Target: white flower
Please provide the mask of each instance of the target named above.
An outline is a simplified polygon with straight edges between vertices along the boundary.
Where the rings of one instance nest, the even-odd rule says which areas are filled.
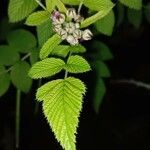
[[[82,36],[83,40],[91,40],[92,36],[93,36],[92,32],[88,29],[86,29],[85,31],[84,29]]]
[[[60,31],[61,29],[62,31],[62,25],[61,24],[57,24],[55,25],[54,26],[54,31],[59,33]]]
[[[65,28],[66,31],[70,34],[71,34],[75,31],[76,27],[75,29],[75,24],[72,22],[68,23],[66,23]]]
[[[55,11],[54,11],[52,15],[52,20],[54,25],[59,24],[61,24],[65,22],[65,15],[60,13],[61,12]]]
[[[79,14],[74,17],[75,22],[79,23],[83,21],[85,19],[80,15]]]
[[[72,45],[77,45],[78,44],[78,40],[74,37],[75,36],[69,35],[66,40],[68,40],[66,41]]]
[[[67,32],[66,31],[62,29],[63,30],[60,30],[58,34],[61,36],[62,40],[66,39],[67,37]]]
[[[82,38],[82,31],[78,29],[77,29],[73,32],[73,36],[78,39]]]
[[[72,18],[71,19],[75,18],[77,14],[76,15],[76,10],[73,8],[69,8],[71,9],[68,9],[66,14],[68,18]]]
[[[80,28],[80,24],[79,23],[75,23],[75,26],[78,30]]]

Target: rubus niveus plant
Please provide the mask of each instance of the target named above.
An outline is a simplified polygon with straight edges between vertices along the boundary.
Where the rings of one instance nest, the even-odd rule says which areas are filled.
[[[65,150],[76,150],[76,136],[80,113],[82,109],[83,99],[87,89],[83,81],[76,77],[78,73],[85,73],[89,71],[95,71],[96,75],[96,81],[93,96],[93,104],[95,112],[98,112],[101,103],[106,91],[104,79],[110,77],[110,72],[105,62],[113,58],[113,56],[107,45],[102,42],[95,40],[94,37],[100,34],[111,36],[114,28],[124,23],[127,15],[128,22],[136,28],[139,28],[142,20],[142,9],[146,18],[150,22],[150,5],[145,6],[142,8],[142,0],[120,0],[116,3],[114,3],[110,0],[32,0],[9,0],[8,12],[9,22],[15,23],[18,22],[25,23],[25,25],[36,27],[37,38],[30,32],[24,29],[20,29],[20,26],[7,28],[8,34],[3,33],[2,38],[6,38],[7,44],[0,46],[0,97],[8,90],[11,81],[17,90],[16,103],[16,147],[19,147],[19,115],[21,92],[27,93],[30,89],[32,84],[32,79],[38,79],[40,87],[37,89],[36,96],[37,101],[42,103],[43,112],[56,138]],[[85,58],[87,50],[83,43],[91,42],[92,49],[89,53],[88,62]],[[41,86],[41,82],[43,78],[47,78],[48,82]],[[112,9],[116,6],[117,13]],[[61,78],[56,77],[60,73]]]

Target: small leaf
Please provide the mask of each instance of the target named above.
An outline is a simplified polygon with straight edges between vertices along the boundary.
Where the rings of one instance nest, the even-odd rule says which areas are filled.
[[[29,53],[31,53],[30,57],[30,61],[31,65],[35,64],[38,60],[39,56],[39,49],[36,48],[34,49]]]
[[[62,0],[62,1],[64,4],[73,5],[78,5],[84,0]]]
[[[17,22],[22,20],[26,17],[38,6],[36,2],[34,1],[36,0],[10,0],[9,3],[8,10],[8,14],[10,22]]]
[[[146,18],[149,23],[150,23],[150,1],[146,7],[145,6],[144,13]]]
[[[6,66],[12,65],[17,61],[21,58],[20,57],[18,53],[14,50],[15,49],[9,46],[7,46],[1,45],[0,48],[0,64],[3,65],[8,65]]]
[[[18,51],[23,53],[27,53],[31,51],[33,47],[34,48],[36,45],[36,39],[34,35],[28,31],[23,29],[19,29],[15,30],[11,32],[10,33],[7,38],[7,40],[10,46],[15,48],[17,52]]]
[[[84,20],[81,24],[81,28],[84,28],[92,24],[106,16],[112,9],[114,6],[115,5],[113,5],[109,7],[101,10],[92,16]]]
[[[8,73],[6,73],[5,67],[0,65],[0,97],[6,93],[10,85],[10,77]]]
[[[37,27],[37,33],[39,46],[42,47],[45,42],[51,37],[53,33],[52,26],[52,22],[49,20],[45,22],[38,26]]]
[[[46,7],[50,14],[54,9],[55,5],[54,0],[48,0],[44,1],[46,2]]]
[[[131,24],[136,28],[138,29],[140,27],[142,20],[142,11],[140,10],[128,9],[127,12],[128,19]]]
[[[84,83],[78,79],[72,77],[68,77],[70,78],[56,80],[49,82],[38,89],[36,97],[39,101],[43,101],[43,110],[48,122],[51,127],[53,132],[54,132],[56,138],[60,143],[62,147],[66,150],[76,150],[75,145],[76,139],[75,135],[77,131],[78,122],[79,122],[78,118],[80,114],[80,112],[82,108],[82,100],[83,94],[85,94],[86,89]]]
[[[106,16],[99,20],[95,23],[95,26],[98,31],[108,36],[111,36],[114,28],[115,23],[115,19],[114,12],[111,10]]]
[[[61,0],[55,0],[53,1],[59,10],[61,12],[66,13],[67,11],[67,10],[65,6]]]
[[[30,69],[29,74],[30,77],[35,79],[47,77],[54,75],[62,70],[65,64],[64,61],[60,60],[62,59],[52,58],[47,58],[43,60],[34,64],[32,68]]]
[[[102,103],[104,96],[106,92],[106,89],[105,84],[102,78],[97,78],[95,87],[94,92],[94,94],[93,99],[94,97],[93,103],[94,109],[97,114],[99,111],[99,109]]]
[[[142,8],[142,0],[119,0],[121,3],[130,8],[137,9],[138,9],[138,10]]]
[[[112,0],[93,0],[95,1],[91,0],[84,0],[83,2],[85,6],[92,10],[98,11],[105,10],[112,8],[114,4],[110,1]]]
[[[45,22],[49,19],[50,19],[50,13],[47,11],[38,11],[33,13],[27,18],[26,23],[27,25],[32,26],[37,26]]]
[[[74,56],[70,56],[65,67],[66,70],[71,73],[81,73],[86,72],[91,70],[90,66],[86,60],[80,56],[76,55]]]
[[[107,78],[111,76],[110,73],[110,72],[107,66],[104,62],[100,61],[94,61],[94,63],[93,64],[95,69],[99,76],[99,77],[103,77]]]
[[[32,84],[32,80],[30,77],[29,79],[28,72],[30,68],[30,66],[27,62],[23,61],[21,61],[19,62],[13,66],[13,67],[11,71],[11,78],[12,82],[15,87],[23,92],[27,93],[30,89]]]
[[[75,54],[82,53],[86,52],[86,48],[83,46],[79,44],[80,45],[74,46],[70,46],[69,50],[71,50],[69,51]]]
[[[54,35],[50,38],[49,38],[45,44],[43,46],[40,52],[40,58],[43,59],[47,57],[48,57],[48,56],[53,50],[56,46],[60,44],[62,40],[59,35],[56,34]]]

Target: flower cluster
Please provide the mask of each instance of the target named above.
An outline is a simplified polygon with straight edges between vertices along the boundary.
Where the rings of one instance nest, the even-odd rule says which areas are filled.
[[[80,41],[85,40],[90,40],[92,37],[92,33],[89,29],[85,29],[83,32],[80,28],[80,24],[84,19],[81,15],[77,14],[75,9],[73,8],[69,8],[71,9],[68,9],[66,14],[60,13],[60,12],[55,10],[52,14],[52,17],[51,17],[53,25],[54,31],[61,36],[62,39],[65,40],[72,45],[78,45]]]

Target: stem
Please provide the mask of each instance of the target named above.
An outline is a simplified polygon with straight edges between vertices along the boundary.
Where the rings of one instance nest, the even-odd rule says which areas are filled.
[[[83,0],[79,5],[78,12],[79,15],[83,4]]]
[[[37,114],[39,110],[39,102],[37,100],[35,104],[34,115],[38,115]],[[42,82],[42,79],[40,79],[38,83],[38,87],[40,87]]]
[[[17,89],[16,100],[16,139],[15,137],[16,141],[16,144],[15,142],[16,146],[16,150],[17,149],[19,148],[20,138],[19,139],[20,133],[20,109],[21,95],[21,91]]]
[[[34,0],[45,10],[47,10],[45,6],[38,0]]]

